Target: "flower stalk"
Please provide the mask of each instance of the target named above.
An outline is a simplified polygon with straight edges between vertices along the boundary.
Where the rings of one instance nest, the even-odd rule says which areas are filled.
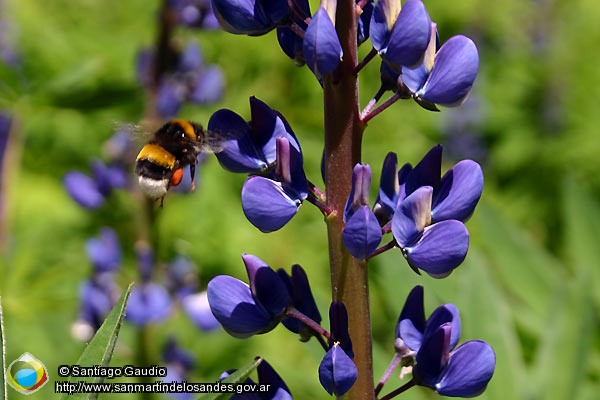
[[[349,254],[342,241],[343,219],[343,210],[352,186],[352,173],[354,165],[360,162],[361,154],[361,141],[365,125],[361,122],[358,97],[358,79],[354,73],[357,62],[357,19],[354,0],[345,0],[337,2],[336,28],[344,56],[336,70],[325,78],[323,84],[324,91],[325,165],[326,194],[328,207],[333,211],[326,219],[327,225],[333,301],[342,301],[348,310],[350,335],[354,347],[362,350],[355,355],[354,361],[358,369],[358,379],[344,398],[356,400],[374,399],[370,319],[368,292],[368,280],[367,263],[361,263]]]

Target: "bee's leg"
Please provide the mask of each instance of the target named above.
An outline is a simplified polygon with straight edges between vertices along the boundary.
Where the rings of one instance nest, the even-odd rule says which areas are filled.
[[[164,203],[164,199],[166,196],[167,195],[163,196],[160,198],[160,208],[162,208]]]
[[[191,163],[190,166],[191,185],[191,190],[194,191],[195,189],[195,170],[196,166],[195,163]]]

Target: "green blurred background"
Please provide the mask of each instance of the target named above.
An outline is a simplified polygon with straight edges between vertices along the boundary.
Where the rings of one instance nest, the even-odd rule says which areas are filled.
[[[373,197],[385,153],[396,151],[400,162],[416,163],[435,143],[445,143],[444,170],[461,158],[473,158],[483,165],[486,182],[482,200],[469,223],[471,246],[466,262],[444,281],[413,274],[397,249],[376,258],[370,266],[376,380],[392,358],[395,323],[408,291],[417,283],[425,287],[426,313],[448,301],[460,307],[463,326],[461,340],[482,339],[492,343],[497,355],[496,373],[482,399],[596,399],[600,393],[600,336],[598,331],[600,296],[600,150],[599,129],[600,72],[594,60],[600,37],[600,3],[593,0],[551,1],[425,0],[430,15],[437,23],[442,41],[460,32],[473,38],[479,48],[481,67],[471,98],[462,107],[431,114],[410,101],[401,102],[370,122],[364,141],[363,161],[374,167]],[[125,257],[119,283],[124,287],[137,276],[133,250],[138,204],[126,190],[114,193],[103,208],[90,213],[76,204],[64,190],[61,179],[71,168],[89,172],[89,160],[102,157],[102,146],[119,124],[139,121],[144,111],[144,92],[136,82],[134,66],[136,52],[154,42],[159,1],[68,0],[2,0],[0,20],[8,28],[1,33],[21,59],[17,68],[0,62],[0,109],[9,111],[15,119],[13,141],[3,169],[4,241],[0,261],[0,290],[4,316],[7,364],[28,351],[44,362],[53,382],[58,365],[75,363],[85,345],[71,337],[71,326],[77,317],[79,284],[90,275],[91,265],[85,254],[85,241],[107,225],[118,231]],[[246,279],[240,253],[253,253],[277,268],[299,263],[307,272],[324,316],[330,300],[325,226],[319,212],[308,204],[284,229],[265,236],[245,220],[238,197],[245,177],[224,172],[212,155],[200,169],[200,187],[191,195],[170,194],[158,215],[159,261],[166,262],[178,253],[190,256],[198,266],[203,288],[213,275],[226,273]],[[323,131],[321,88],[307,68],[299,69],[280,51],[274,33],[259,38],[180,29],[176,37],[200,42],[206,62],[221,65],[227,82],[223,102],[206,107],[186,106],[179,115],[206,124],[213,111],[226,106],[249,119],[248,97],[254,95],[284,114],[302,142],[308,178],[322,186],[319,170]],[[222,332],[202,333],[178,310],[168,322],[150,327],[156,345],[151,356],[159,364],[159,351],[165,338],[172,335],[196,355],[198,364],[188,381],[211,382],[225,369],[244,366],[256,355],[264,356],[286,381],[296,399],[328,397],[318,383],[317,368],[323,352],[314,340],[304,345],[285,329],[239,341]],[[122,330],[112,366],[134,363],[136,329],[128,323]],[[372,63],[359,74],[363,106],[378,88],[378,63]],[[413,399],[437,398],[433,392],[416,388],[401,398]],[[49,384],[30,398],[53,398],[53,387]],[[383,392],[400,384],[396,375]],[[21,397],[9,387],[9,399]]]

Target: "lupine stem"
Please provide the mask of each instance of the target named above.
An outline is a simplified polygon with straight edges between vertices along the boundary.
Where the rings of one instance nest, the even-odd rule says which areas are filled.
[[[395,354],[393,358],[381,379],[380,379],[376,388],[375,389],[375,395],[378,395],[385,384],[391,375],[392,373],[398,366],[402,360],[402,358],[400,354],[396,353]]]
[[[323,83],[324,95],[325,150],[324,157],[327,204],[333,212],[326,217],[327,225],[333,301],[343,301],[348,311],[350,334],[355,351],[354,361],[358,369],[358,378],[344,399],[357,400],[369,400],[374,398],[370,318],[368,292],[367,264],[359,262],[349,254],[342,241],[343,219],[343,212],[346,200],[350,192],[353,166],[361,160],[361,143],[364,126],[359,116],[358,81],[354,71],[357,64],[357,17],[354,0],[341,0],[337,2],[336,29],[345,55],[337,69],[326,77]]]
[[[402,386],[389,393],[383,397],[378,400],[389,400],[397,396],[407,390],[416,385],[414,379],[411,379],[411,380]]]
[[[326,330],[318,323],[299,311],[293,307],[289,307],[286,311],[286,315],[297,319],[302,322],[318,334],[323,336],[329,340],[330,338],[330,333]]]

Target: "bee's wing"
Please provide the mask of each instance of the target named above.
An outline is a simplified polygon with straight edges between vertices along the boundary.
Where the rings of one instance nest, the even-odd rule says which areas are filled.
[[[204,146],[204,150],[209,152],[216,153],[223,151],[228,141],[234,141],[242,137],[242,134],[236,131],[229,132],[225,135],[221,133],[212,131],[206,131],[205,134]]]

